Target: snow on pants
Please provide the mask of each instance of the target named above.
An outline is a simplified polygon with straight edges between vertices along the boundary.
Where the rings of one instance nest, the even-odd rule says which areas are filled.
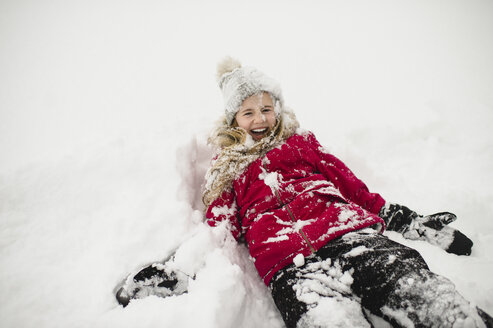
[[[430,271],[426,263],[417,251],[393,241],[369,229],[351,233],[331,241],[315,254],[305,258],[305,264],[297,267],[293,264],[279,271],[271,281],[269,286],[275,302],[287,327],[372,327],[368,318],[374,323],[382,318],[395,327],[485,327],[477,309],[460,295],[451,281]]]

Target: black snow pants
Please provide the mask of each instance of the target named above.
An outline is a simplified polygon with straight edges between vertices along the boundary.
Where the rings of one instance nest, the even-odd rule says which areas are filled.
[[[285,322],[287,328],[298,327],[372,327],[375,321],[383,320],[395,327],[483,327],[492,318],[472,305],[459,294],[451,281],[430,271],[426,263],[417,251],[393,241],[382,235],[367,229],[362,231],[350,233],[331,241],[312,256],[305,258],[305,264],[298,267],[293,264],[279,271],[270,282],[269,286],[274,300]]]

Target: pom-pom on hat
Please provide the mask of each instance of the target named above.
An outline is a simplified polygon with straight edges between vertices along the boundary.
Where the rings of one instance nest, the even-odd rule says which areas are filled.
[[[253,95],[258,94],[264,91],[270,93],[279,103],[278,109],[283,107],[283,99],[281,89],[279,83],[252,67],[242,67],[239,61],[230,57],[225,57],[217,66],[217,78],[219,86],[222,90],[225,107],[225,112],[228,123],[231,125],[243,101],[247,98]]]

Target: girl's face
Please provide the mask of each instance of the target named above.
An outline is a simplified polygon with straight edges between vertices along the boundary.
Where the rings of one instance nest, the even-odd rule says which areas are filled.
[[[257,141],[265,137],[268,133],[276,124],[276,118],[273,101],[271,97],[268,93],[264,92],[259,94],[251,96],[245,99],[235,117],[236,122],[240,128],[242,128],[247,131],[247,133],[251,135],[253,139]]]

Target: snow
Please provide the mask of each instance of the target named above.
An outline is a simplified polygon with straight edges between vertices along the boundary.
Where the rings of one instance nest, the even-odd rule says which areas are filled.
[[[234,215],[236,210],[236,208],[235,207],[231,208],[229,208],[225,205],[220,207],[217,206],[213,208],[212,209],[211,211],[214,216],[227,215]]]
[[[267,172],[265,168],[261,166],[261,172],[259,175],[259,179],[264,181],[265,184],[270,187],[273,193],[277,190],[279,189],[279,185],[283,182],[280,181],[281,177],[279,176],[277,172]]]
[[[360,255],[365,252],[370,251],[372,251],[365,246],[359,246],[352,249],[352,250],[344,254],[345,257],[352,257]]]
[[[301,318],[300,328],[323,327],[323,324],[329,321],[333,323],[332,327],[338,328],[353,327],[370,328],[370,325],[363,315],[361,308],[357,302],[344,298],[335,298],[327,297],[320,300],[318,306],[309,310],[305,316]],[[326,309],[331,309],[331,311],[327,311]]]
[[[262,243],[274,243],[286,240],[289,240],[289,237],[286,235],[282,235],[275,237],[271,237],[269,238],[265,241]]]
[[[349,221],[351,221],[357,218],[357,212],[343,207],[341,206],[336,206],[339,207],[342,209],[338,217],[338,221],[342,222],[343,223]]]
[[[311,1],[309,5],[293,2],[159,1],[25,1],[1,1],[0,6],[0,288],[0,327],[284,327],[266,288],[258,276],[245,246],[237,244],[222,227],[212,230],[202,222],[201,189],[211,154],[206,144],[207,134],[222,113],[222,97],[214,78],[216,64],[225,54],[237,57],[246,65],[255,66],[281,83],[286,104],[293,108],[303,128],[314,132],[321,144],[345,162],[367,185],[390,201],[404,204],[422,215],[447,210],[456,213],[459,219],[451,224],[475,241],[471,257],[455,256],[425,242],[406,240],[396,233],[386,232],[389,237],[419,250],[433,271],[453,280],[459,292],[492,315],[493,229],[493,132],[493,40],[493,2],[485,0],[458,1],[420,0],[406,3],[387,1]],[[168,257],[177,248],[177,263],[185,272],[197,274],[186,294],[167,298],[148,297],[123,308],[113,298],[114,287],[139,266]],[[341,321],[359,321],[354,307],[326,298],[328,313],[339,313]]]
[[[303,254],[299,253],[301,254],[296,255],[293,259],[293,263],[294,263],[296,267],[302,267],[305,263],[305,259],[303,255]]]
[[[343,296],[350,291],[350,287],[353,282],[352,274],[352,270],[343,272],[341,266],[338,261],[333,262],[329,259],[318,262],[311,262],[299,270],[300,278],[293,287],[299,300],[307,304],[308,311],[300,320],[300,327],[327,327],[329,321],[331,327],[368,327],[370,326],[364,317],[362,310],[357,301]]]
[[[387,307],[383,307],[382,312],[385,314],[394,318],[396,318],[396,321],[402,326],[408,328],[414,328],[414,324],[412,322],[407,316],[405,312],[405,311],[394,310]]]

